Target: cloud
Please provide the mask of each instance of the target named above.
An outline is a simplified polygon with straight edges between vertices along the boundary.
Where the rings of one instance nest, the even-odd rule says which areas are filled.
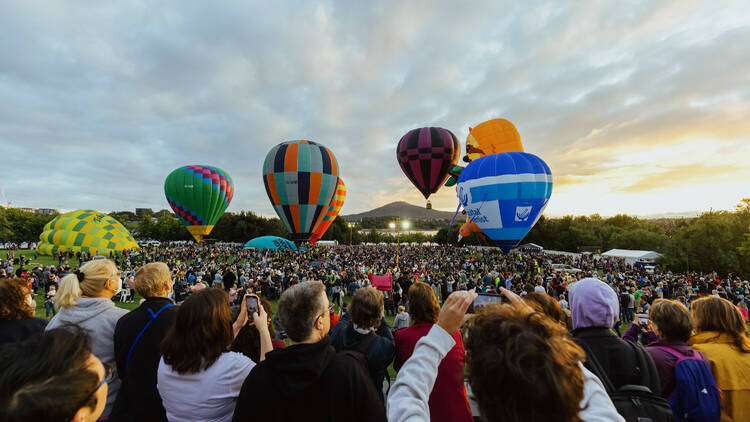
[[[261,164],[266,153],[274,144],[291,139],[312,139],[334,150],[349,192],[343,213],[360,212],[394,200],[425,201],[397,167],[394,150],[399,138],[411,128],[435,125],[451,129],[463,143],[468,128],[492,117],[505,117],[516,123],[527,151],[541,156],[552,167],[556,183],[550,209],[556,212],[652,212],[633,202],[644,201],[659,212],[685,210],[649,195],[665,189],[680,193],[700,179],[722,204],[750,194],[727,188],[747,175],[750,97],[750,54],[745,47],[750,36],[746,7],[739,2],[718,7],[712,2],[653,2],[630,4],[609,1],[563,4],[553,1],[461,3],[451,2],[308,2],[272,5],[260,2],[169,2],[89,3],[77,6],[29,1],[0,5],[0,82],[0,184],[18,206],[103,209],[167,208],[161,187],[166,174],[184,164],[212,164],[228,170],[237,185],[231,209],[273,215],[261,181]],[[455,192],[445,188],[431,198],[436,208],[455,210]],[[589,197],[600,188],[619,193],[604,206]],[[701,210],[706,201],[694,197],[678,206]]]

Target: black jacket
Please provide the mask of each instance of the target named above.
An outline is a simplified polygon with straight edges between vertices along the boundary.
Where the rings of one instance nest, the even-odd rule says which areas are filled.
[[[642,369],[638,363],[638,358],[633,350],[626,342],[615,335],[611,329],[594,327],[577,329],[573,332],[574,340],[587,352],[585,367],[596,374],[591,363],[592,359],[589,355],[589,351],[594,354],[597,360],[607,374],[616,389],[628,384],[639,385],[644,385],[650,388],[655,395],[660,396],[660,382],[657,370],[649,354],[645,353],[648,366]]]
[[[266,355],[266,360],[255,366],[243,384],[236,406],[233,421],[324,421],[328,422],[353,421],[365,422],[387,421],[385,409],[365,371],[354,358],[337,354],[327,338],[317,343],[293,345],[285,349],[274,350]]]
[[[159,345],[176,318],[177,306],[166,307],[143,333],[134,348],[127,371],[126,362],[128,353],[137,336],[151,319],[150,309],[154,314],[165,306],[174,303],[168,298],[149,298],[137,308],[120,318],[117,323],[114,334],[114,342],[117,371],[120,377],[122,384],[109,419],[110,422],[129,421],[168,421],[157,388],[157,371],[160,359]]]
[[[44,331],[47,324],[46,320],[39,318],[25,318],[15,321],[0,321],[0,348],[7,343],[11,343],[25,340],[33,334]]]

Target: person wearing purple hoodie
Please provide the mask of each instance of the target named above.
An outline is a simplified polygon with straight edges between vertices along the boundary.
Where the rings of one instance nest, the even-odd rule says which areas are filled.
[[[647,360],[647,368],[640,368],[638,357],[631,346],[615,334],[612,329],[619,315],[619,302],[616,292],[603,282],[595,278],[585,278],[572,285],[569,292],[569,300],[573,325],[573,338],[586,352],[586,362],[584,366],[592,372],[597,373],[592,361],[597,361],[617,390],[624,385],[645,385],[657,396],[661,395],[659,377],[653,362],[645,353]]]
[[[669,397],[675,389],[676,385],[675,375],[676,357],[658,347],[666,347],[674,350],[685,356],[698,356],[699,352],[690,347],[688,343],[693,329],[693,322],[690,312],[681,303],[671,300],[657,299],[649,309],[649,315],[648,330],[645,334],[649,341],[646,349],[652,357],[659,375],[661,387],[661,396],[665,398]],[[636,320],[623,337],[623,339],[635,342],[642,330]]]

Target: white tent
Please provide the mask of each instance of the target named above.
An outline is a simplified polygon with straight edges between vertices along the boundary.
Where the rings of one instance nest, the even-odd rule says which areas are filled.
[[[610,250],[600,255],[606,257],[612,257],[624,259],[626,264],[633,264],[639,261],[653,262],[657,259],[662,256],[660,253],[653,251],[637,250],[615,249]]]

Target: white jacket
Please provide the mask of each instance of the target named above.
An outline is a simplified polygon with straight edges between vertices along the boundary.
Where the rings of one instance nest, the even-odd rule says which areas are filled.
[[[439,364],[456,343],[450,335],[435,323],[427,335],[419,340],[412,355],[402,367],[388,395],[387,406],[388,422],[421,422],[430,420],[430,415],[428,402],[437,374]],[[584,397],[580,404],[581,410],[579,415],[585,422],[626,422],[617,412],[599,379],[592,373],[579,364],[582,368],[584,380]]]

